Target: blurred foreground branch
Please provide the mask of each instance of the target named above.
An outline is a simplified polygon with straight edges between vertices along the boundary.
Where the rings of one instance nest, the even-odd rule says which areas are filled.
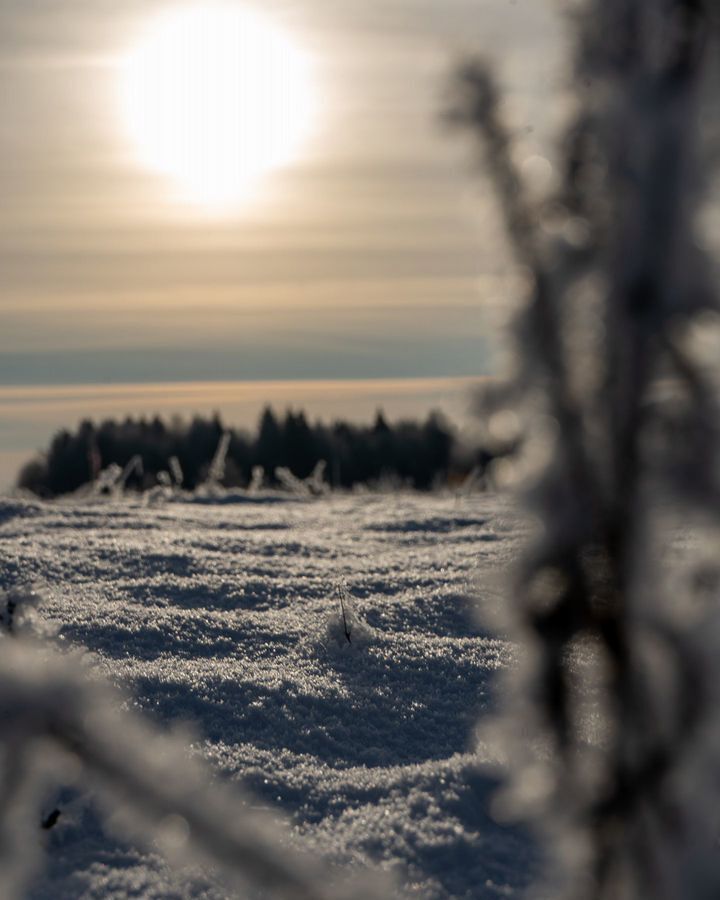
[[[524,454],[516,460],[514,474],[541,523],[539,535],[522,565],[506,623],[522,647],[510,703],[490,737],[513,777],[504,808],[540,823],[559,864],[554,873],[554,896],[613,899],[710,896],[720,877],[714,809],[697,799],[718,783],[720,764],[700,765],[718,749],[717,645],[707,643],[710,625],[717,635],[718,597],[697,598],[698,571],[713,595],[720,581],[712,549],[720,513],[717,356],[707,352],[707,344],[720,341],[720,317],[710,270],[697,233],[698,209],[711,180],[701,167],[700,125],[717,41],[716,15],[703,0],[589,0],[577,17],[576,112],[561,149],[557,187],[538,200],[514,162],[514,141],[502,120],[499,93],[489,67],[471,60],[460,70],[452,118],[474,130],[498,198],[517,263],[527,277],[530,297],[516,325],[517,371],[496,399],[525,422]],[[689,546],[684,558],[671,550],[681,536]]]

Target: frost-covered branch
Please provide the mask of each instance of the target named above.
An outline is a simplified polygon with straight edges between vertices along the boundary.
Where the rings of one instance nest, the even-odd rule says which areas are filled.
[[[691,849],[710,863],[705,888],[719,871],[709,849],[715,840],[707,807],[690,800],[690,782],[715,786],[719,770],[695,765],[708,741],[716,748],[715,685],[720,673],[697,624],[700,613],[690,590],[695,560],[678,558],[668,574],[658,575],[679,528],[691,528],[698,557],[717,539],[720,485],[717,360],[701,359],[698,332],[720,334],[720,316],[710,274],[695,229],[701,195],[700,126],[717,34],[711,3],[700,0],[588,0],[576,18],[579,36],[574,75],[579,109],[562,146],[560,188],[535,202],[512,161],[512,137],[502,123],[493,75],[483,63],[470,62],[461,70],[455,117],[476,129],[518,263],[529,276],[530,297],[517,325],[517,377],[498,396],[526,421],[524,455],[515,460],[515,473],[542,528],[521,567],[506,622],[522,645],[520,672],[512,689],[515,701],[496,725],[493,744],[510,765],[514,786],[505,799],[516,812],[540,822],[565,876],[554,892],[580,898],[696,897],[684,879]],[[683,591],[666,590],[669,575],[678,583],[684,566],[687,574]],[[701,612],[712,623],[717,610]]]

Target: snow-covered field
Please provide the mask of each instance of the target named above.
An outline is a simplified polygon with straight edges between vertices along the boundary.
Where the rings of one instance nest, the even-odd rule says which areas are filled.
[[[59,640],[88,648],[96,668],[134,697],[130,702],[162,726],[187,722],[195,736],[193,746],[216,769],[218,779],[238,780],[255,794],[255,805],[280,810],[292,822],[291,843],[340,865],[390,869],[409,896],[444,898],[515,897],[532,876],[534,854],[525,835],[495,823],[488,813],[492,784],[473,751],[473,727],[492,708],[492,678],[511,658],[511,647],[487,634],[473,617],[473,598],[499,596],[499,576],[516,557],[524,530],[512,509],[494,496],[346,495],[306,501],[274,495],[141,503],[137,501],[44,503],[10,499],[0,502],[0,587],[34,581],[47,597],[42,614],[60,623]],[[108,837],[91,806],[60,796],[61,818],[47,834],[46,869],[31,890],[32,900],[108,898],[216,898],[230,896],[212,877],[171,871],[159,854]],[[344,578],[351,599],[348,642],[343,629],[337,586]]]

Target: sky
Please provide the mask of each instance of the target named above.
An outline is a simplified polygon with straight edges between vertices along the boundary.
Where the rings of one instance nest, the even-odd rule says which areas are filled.
[[[123,63],[156,16],[181,5],[170,2],[87,0],[0,0],[0,288],[0,387],[230,381],[466,378],[493,373],[502,320],[514,285],[512,268],[489,186],[475,169],[470,141],[441,124],[450,75],[457,60],[470,51],[490,57],[508,97],[506,113],[524,137],[523,154],[542,152],[555,126],[551,99],[563,80],[564,28],[557,8],[544,0],[247,0],[242,6],[261,10],[310,60],[316,109],[312,131],[292,160],[255,181],[244,201],[228,209],[207,208],[187,197],[170,177],[143,164],[123,116],[118,93]],[[0,420],[0,434],[11,434],[0,450],[15,453],[50,430],[48,418],[14,435],[10,420]]]

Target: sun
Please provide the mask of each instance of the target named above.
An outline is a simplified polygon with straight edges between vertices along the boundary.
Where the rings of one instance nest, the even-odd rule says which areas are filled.
[[[123,61],[120,88],[124,117],[143,164],[175,178],[186,194],[203,204],[225,206],[240,202],[261,174],[291,162],[298,155],[311,130],[315,105],[309,60],[282,31],[260,15],[235,5],[204,5],[173,12],[156,21]]]

